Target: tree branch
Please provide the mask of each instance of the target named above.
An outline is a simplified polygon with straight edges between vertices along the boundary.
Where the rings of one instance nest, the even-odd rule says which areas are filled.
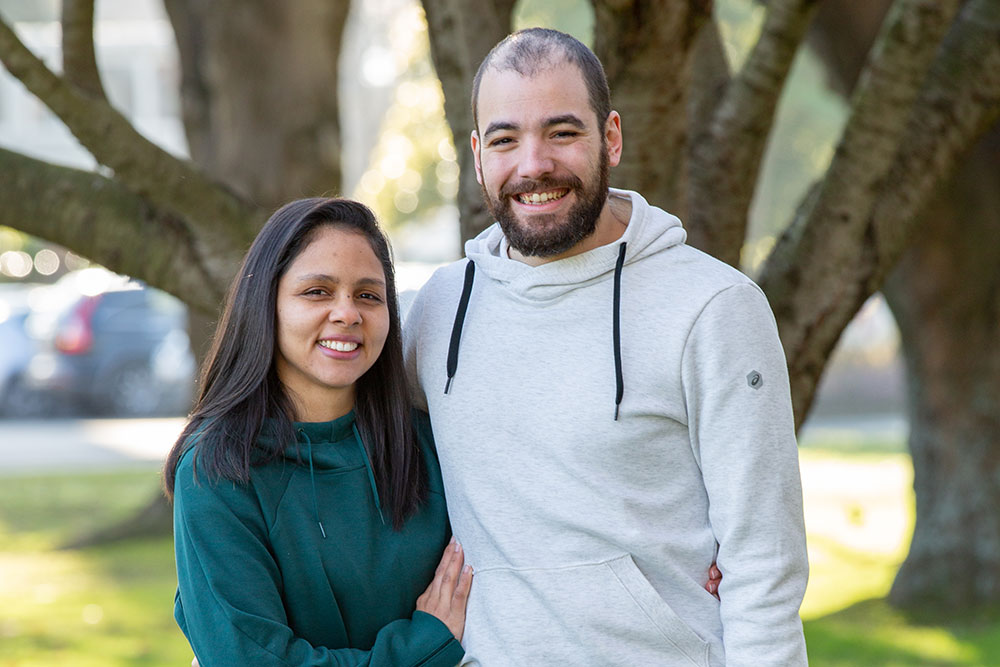
[[[761,34],[742,69],[729,85],[712,118],[707,137],[701,137],[693,143],[692,157],[690,226],[701,239],[696,246],[737,267],[746,231],[750,207],[768,137],[774,121],[776,107],[792,64],[817,4],[817,0],[775,0],[770,2]]]
[[[88,94],[102,99],[106,98],[96,61],[94,42],[94,0],[63,0],[61,21],[62,35],[63,74],[66,80]]]
[[[82,94],[51,71],[25,47],[6,23],[0,19],[0,58],[9,71],[57,115],[68,128],[99,162],[113,169],[118,180],[162,209],[176,211],[182,218],[204,221],[198,232],[205,235],[223,235],[230,243],[245,244],[251,240],[260,223],[260,212],[248,205],[223,186],[208,179],[189,162],[172,156],[139,134],[129,122],[105,101]]]
[[[0,202],[0,223],[57,243],[87,257],[100,257],[102,264],[115,271],[135,277],[173,294],[193,307],[209,313],[216,313],[223,297],[222,286],[227,285],[238,266],[242,248],[235,248],[225,253],[203,251],[183,223],[173,216],[151,207],[140,197],[116,182],[96,173],[57,166],[0,148]]]
[[[1000,5],[994,0],[970,0],[964,7],[944,42],[915,106],[919,112],[912,115],[901,143],[902,147],[880,190],[881,194],[866,221],[875,238],[877,266],[873,270],[872,291],[879,288],[906,248],[921,220],[921,213],[938,188],[954,170],[959,160],[1000,118]],[[900,183],[906,183],[908,187],[896,187]]]
[[[927,111],[914,105],[936,52],[961,2],[957,0],[899,0],[889,13],[852,100],[852,113],[825,178],[805,201],[769,258],[758,282],[768,295],[778,323],[789,364],[798,421],[804,417],[829,352],[835,344],[844,326],[874,289],[861,267],[875,262],[873,231],[867,223],[881,189],[890,186],[886,180],[903,142],[909,116]]]
[[[695,40],[692,53],[692,71],[691,80],[698,83],[690,91],[688,118],[690,127],[689,156],[700,143],[709,140],[713,119],[731,80],[731,71],[725,52],[718,24],[714,18],[710,18],[700,30]],[[689,170],[693,164],[689,157]],[[689,244],[691,239],[689,228]]]

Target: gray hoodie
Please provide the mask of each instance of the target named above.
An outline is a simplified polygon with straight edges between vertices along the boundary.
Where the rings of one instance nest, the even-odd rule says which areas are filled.
[[[468,264],[464,260],[438,270],[416,298],[405,327],[407,363],[419,406],[430,410],[453,529],[476,572],[465,629],[466,664],[501,665],[805,665],[806,653],[798,611],[806,584],[807,566],[798,464],[786,366],[773,317],[762,291],[740,272],[684,244],[685,233],[678,220],[633,192],[612,190],[611,196],[631,198],[633,215],[620,241],[534,268],[508,258],[506,240],[496,224],[465,245],[475,273],[460,336],[453,381],[445,394],[449,342]],[[721,602],[703,589],[713,559],[722,571]],[[615,268],[623,242],[626,248],[620,273],[620,305],[615,301]],[[618,387],[616,351],[621,355],[621,412],[616,418]],[[612,336],[615,310],[620,314],[620,343]]]

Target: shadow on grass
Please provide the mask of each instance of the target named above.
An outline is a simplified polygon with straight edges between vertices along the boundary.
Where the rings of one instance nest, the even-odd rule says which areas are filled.
[[[868,599],[832,614],[805,622],[804,626],[811,664],[815,667],[864,667],[967,666],[984,667],[1000,665],[1000,608],[944,615],[932,609],[915,612],[905,612],[893,608],[883,599]]]

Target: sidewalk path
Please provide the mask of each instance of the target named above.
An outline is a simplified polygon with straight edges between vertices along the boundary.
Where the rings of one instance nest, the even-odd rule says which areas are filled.
[[[35,471],[74,470],[85,468],[104,468],[132,464],[159,465],[183,427],[184,418],[159,418],[155,419],[64,419],[42,420],[0,420],[0,474],[22,474]]]

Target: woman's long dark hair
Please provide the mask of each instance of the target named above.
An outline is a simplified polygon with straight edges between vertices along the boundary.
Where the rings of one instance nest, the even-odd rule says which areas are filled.
[[[389,327],[383,350],[371,368],[357,381],[355,389],[355,412],[358,428],[369,453],[379,495],[390,512],[397,531],[418,506],[425,494],[425,475],[410,416],[410,404],[403,362],[401,327],[390,247],[372,212],[362,204],[350,200],[313,198],[293,201],[275,212],[256,236],[229,291],[209,355],[203,365],[198,400],[183,431],[171,450],[165,463],[164,484],[168,497],[172,495],[177,464],[185,451],[196,443],[198,472],[212,479],[224,478],[240,482],[249,481],[250,468],[278,458],[289,443],[295,442],[292,403],[277,375],[275,364],[277,285],[289,266],[311,241],[319,228],[328,225],[357,231],[366,237],[385,272]],[[275,427],[266,438],[259,439],[266,418]]]

